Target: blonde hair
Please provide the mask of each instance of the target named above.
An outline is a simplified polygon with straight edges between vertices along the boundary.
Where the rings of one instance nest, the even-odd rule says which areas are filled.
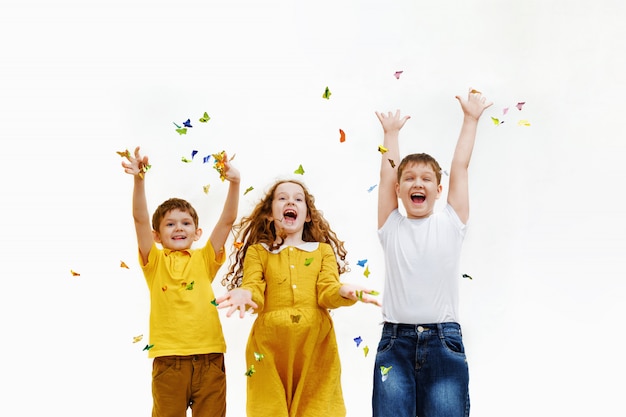
[[[347,251],[344,247],[344,242],[338,239],[335,232],[331,229],[327,220],[323,217],[323,213],[316,208],[314,196],[309,192],[302,182],[291,180],[278,180],[255,207],[250,215],[242,218],[240,222],[233,227],[235,235],[235,242],[240,242],[241,246],[230,253],[231,263],[228,271],[222,280],[222,284],[229,290],[240,286],[243,278],[243,263],[248,248],[253,244],[264,243],[272,250],[278,249],[283,243],[282,237],[277,235],[274,221],[269,219],[272,212],[272,204],[277,187],[284,183],[293,183],[301,186],[304,192],[307,209],[311,220],[305,223],[302,237],[305,242],[321,242],[330,244],[336,254],[338,272],[341,274],[349,271],[346,260]]]

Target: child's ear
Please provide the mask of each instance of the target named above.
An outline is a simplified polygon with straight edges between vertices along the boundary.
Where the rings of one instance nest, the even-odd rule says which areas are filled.
[[[200,239],[202,235],[202,230],[201,228],[197,228],[195,232],[194,242]]]
[[[161,242],[160,234],[156,231],[153,230],[152,232],[153,238],[155,242],[160,244]]]

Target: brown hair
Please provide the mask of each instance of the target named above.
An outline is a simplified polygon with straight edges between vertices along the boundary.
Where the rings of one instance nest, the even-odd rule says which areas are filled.
[[[409,154],[404,157],[400,163],[397,170],[397,178],[398,184],[401,180],[401,177],[403,172],[407,165],[420,164],[424,164],[430,166],[434,171],[436,175],[437,181],[437,185],[439,185],[441,181],[441,175],[442,171],[440,166],[438,162],[433,157],[428,154],[424,153],[415,153],[413,154]]]
[[[162,220],[168,212],[177,209],[181,211],[190,214],[197,230],[199,223],[198,216],[196,211],[190,203],[185,200],[178,198],[170,198],[157,207],[153,215],[152,220],[152,226],[153,230],[158,232],[160,224]]]
[[[222,280],[222,284],[229,290],[240,286],[243,278],[243,264],[248,247],[258,243],[264,243],[272,250],[279,249],[283,242],[281,236],[277,236],[273,220],[269,220],[272,210],[272,204],[277,187],[284,183],[293,183],[301,186],[304,192],[306,204],[311,221],[305,223],[302,237],[305,242],[321,242],[331,244],[336,256],[338,272],[341,274],[349,271],[346,260],[347,251],[344,247],[344,242],[339,240],[320,210],[316,209],[314,197],[301,182],[294,180],[280,180],[275,183],[247,217],[243,217],[239,223],[233,227],[235,235],[235,242],[241,242],[241,246],[230,254],[231,264],[228,271]]]

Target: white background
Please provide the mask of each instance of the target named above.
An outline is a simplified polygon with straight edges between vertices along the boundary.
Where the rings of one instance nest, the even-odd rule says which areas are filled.
[[[200,157],[226,149],[242,173],[242,191],[251,186],[255,189],[241,198],[240,215],[246,215],[276,178],[291,177],[300,163],[306,171],[302,177],[339,237],[345,240],[352,271],[343,278],[382,290],[384,267],[376,234],[376,190],[367,190],[378,181],[382,129],[373,112],[399,109],[412,116],[401,132],[401,153],[428,151],[448,167],[463,115],[454,97],[473,86],[495,103],[482,117],[470,170],[471,219],[461,266],[474,280],[461,280],[462,317],[471,375],[472,416],[616,415],[622,406],[624,364],[623,337],[626,222],[623,199],[626,151],[624,125],[626,10],[621,0],[433,1],[400,0],[236,1],[80,1],[4,0],[0,6],[0,138],[1,202],[0,383],[0,415],[129,416],[150,415],[150,360],[131,337],[148,332],[148,293],[137,263],[131,208],[132,179],[122,171],[116,152],[139,145],[153,164],[146,181],[150,211],[171,195],[186,198],[199,210],[205,241],[221,210],[227,186]],[[374,354],[380,331],[380,310],[362,303],[333,313],[342,362],[345,399],[349,417],[369,415]],[[223,318],[227,342],[228,416],[245,415],[245,344],[252,319]],[[189,117],[195,126],[183,137],[173,129]],[[359,335],[371,349],[367,358],[352,340]],[[214,284],[217,295],[223,293],[221,270]],[[368,258],[369,279],[356,263]],[[205,110],[213,118],[205,125],[196,122]],[[200,151],[191,164],[180,162],[194,150]],[[321,98],[326,85],[332,93],[329,101]],[[339,129],[346,131],[347,142],[339,143]],[[517,126],[519,119],[527,119],[532,126]],[[518,101],[527,102],[521,112],[514,107]],[[506,120],[497,127],[490,117]],[[211,183],[208,195],[201,187]]]

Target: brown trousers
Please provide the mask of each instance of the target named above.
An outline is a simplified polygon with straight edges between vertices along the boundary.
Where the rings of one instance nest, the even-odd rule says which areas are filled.
[[[153,405],[152,417],[186,417],[187,407],[191,408],[193,417],[224,417],[226,413],[226,380],[224,362],[224,355],[220,353],[183,356],[167,356],[154,358],[153,362],[152,383]]]

